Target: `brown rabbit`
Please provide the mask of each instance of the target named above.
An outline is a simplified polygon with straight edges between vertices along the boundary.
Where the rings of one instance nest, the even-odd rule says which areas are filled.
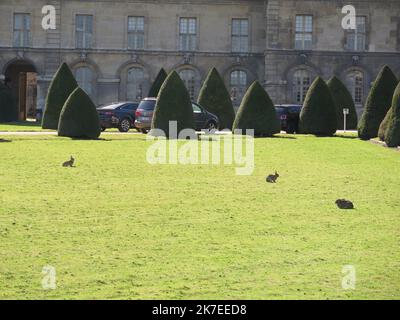
[[[279,178],[280,174],[279,176],[278,171],[277,173],[276,170],[274,175],[270,175],[266,178],[266,182],[269,183],[276,183],[278,178]]]
[[[71,159],[70,160],[63,163],[62,166],[65,167],[73,167],[75,160],[71,155]]]
[[[354,205],[351,201],[344,199],[339,199],[335,202],[338,207],[338,208],[346,210],[350,210],[354,209]]]

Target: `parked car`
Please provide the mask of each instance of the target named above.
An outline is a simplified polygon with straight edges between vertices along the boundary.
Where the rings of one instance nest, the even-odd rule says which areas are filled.
[[[282,131],[285,131],[290,134],[297,133],[298,133],[299,129],[299,120],[300,114],[302,107],[301,105],[277,105],[275,107],[278,117],[281,122],[281,127]]]
[[[100,125],[103,132],[108,128],[118,128],[120,132],[127,132],[134,127],[135,117],[135,113],[138,107],[138,103],[128,102],[119,102],[110,104],[107,105],[103,105],[97,108],[98,113],[100,121]]]
[[[136,111],[135,118],[136,116],[135,125],[141,132],[146,133],[150,130],[154,111],[156,103],[156,98],[144,98],[140,103]],[[219,120],[217,116],[209,112],[199,105],[195,103],[192,103],[194,117],[196,130],[208,129],[210,130],[217,129],[219,124]]]

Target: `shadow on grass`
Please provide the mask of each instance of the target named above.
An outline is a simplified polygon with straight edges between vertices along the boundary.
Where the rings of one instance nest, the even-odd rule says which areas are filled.
[[[18,122],[0,122],[1,125],[14,126],[31,127],[41,127],[41,126],[40,122],[26,121],[20,121]]]
[[[298,138],[294,136],[278,135],[276,136],[256,136],[253,138],[258,139],[282,139],[295,140]]]
[[[63,137],[65,138],[69,138],[70,140],[79,141],[115,141],[115,140],[103,138],[97,138],[97,139],[82,137]]]
[[[0,139],[0,143],[9,143],[13,141],[5,139]]]
[[[334,137],[345,139],[354,139],[352,140],[356,139],[359,139],[358,136],[354,136],[340,135],[334,135]]]

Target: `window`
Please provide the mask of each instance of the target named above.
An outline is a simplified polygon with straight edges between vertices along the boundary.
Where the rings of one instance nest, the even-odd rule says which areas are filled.
[[[313,17],[309,15],[297,15],[296,18],[296,22],[295,45],[295,49],[300,50],[308,50],[312,49],[313,26]]]
[[[196,113],[202,113],[202,109],[198,106],[194,104],[192,104],[193,112]]]
[[[128,49],[138,50],[144,48],[144,17],[128,17]]]
[[[195,100],[196,88],[196,80],[195,71],[194,71],[191,69],[184,69],[180,71],[179,74],[186,87],[188,91],[192,101]]]
[[[93,26],[93,16],[89,15],[77,15],[76,18],[76,47],[82,49],[91,48],[92,44]]]
[[[127,100],[135,102],[137,102],[141,101],[143,97],[144,81],[144,73],[142,69],[140,68],[135,67],[128,70],[127,79]]]
[[[234,104],[236,104],[236,105],[240,104],[243,97],[247,89],[247,74],[245,71],[239,70],[235,70],[231,72],[230,76],[231,98]]]
[[[14,14],[14,46],[17,47],[29,47],[30,45],[30,31],[31,25],[30,14],[23,14],[17,13],[19,14]]]
[[[293,80],[293,88],[294,98],[295,102],[299,104],[303,104],[304,101],[309,88],[311,84],[311,78],[310,73],[306,70],[298,70],[294,73]]]
[[[80,88],[81,88],[90,96],[92,96],[93,92],[93,74],[92,70],[88,67],[80,67],[76,69],[76,79]]]
[[[196,50],[197,32],[197,19],[195,18],[181,18],[180,20],[180,24],[179,28],[180,32],[180,50],[185,51],[194,51]]]
[[[248,19],[233,19],[232,22],[232,51],[235,52],[248,52],[249,42],[249,23]]]
[[[362,72],[358,71],[353,71],[348,74],[347,79],[347,84],[354,101],[354,102],[357,106],[362,105],[363,101],[364,91],[364,76]]]
[[[356,29],[354,30],[346,30],[347,34],[346,40],[346,44],[347,50],[354,51],[364,51],[366,48],[366,17],[362,16],[358,16],[357,18],[356,16]]]

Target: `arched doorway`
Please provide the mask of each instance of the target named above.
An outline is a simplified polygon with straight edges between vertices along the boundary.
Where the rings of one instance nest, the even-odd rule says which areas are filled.
[[[6,67],[5,73],[5,82],[7,86],[11,88],[15,100],[17,104],[16,120],[23,121],[30,119],[36,119],[37,86],[37,71],[34,65],[28,61],[24,60],[17,60],[12,62]]]

